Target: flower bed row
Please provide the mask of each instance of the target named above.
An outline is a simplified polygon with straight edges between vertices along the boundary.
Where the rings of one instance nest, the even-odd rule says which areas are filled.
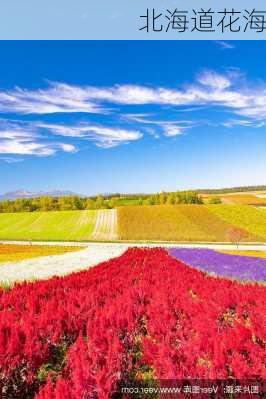
[[[95,398],[106,399],[112,397],[112,392],[118,390],[121,384],[129,386],[136,383],[153,385],[157,379],[208,378],[265,378],[265,311],[266,289],[258,285],[242,285],[228,280],[212,278],[170,257],[166,251],[161,249],[130,249],[120,257],[103,263],[92,269],[62,278],[54,278],[47,281],[18,285],[10,291],[0,293],[0,369],[2,396],[6,398],[65,399]]]
[[[177,259],[187,264],[214,275],[225,277],[234,278],[245,281],[259,281],[263,282],[266,281],[266,259],[252,256],[231,255],[217,252],[217,251],[209,249],[197,249],[175,248],[169,250],[169,253]]]
[[[80,250],[81,248],[77,246],[68,246],[46,245],[27,245],[5,244],[0,244],[0,263],[13,262],[22,261],[20,260],[35,258],[39,257],[48,256],[58,255],[66,253]]]

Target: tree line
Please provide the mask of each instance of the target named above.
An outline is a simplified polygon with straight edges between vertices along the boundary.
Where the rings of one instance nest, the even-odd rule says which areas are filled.
[[[201,197],[196,192],[190,191],[180,192],[168,193],[162,192],[156,194],[130,197],[116,196],[112,197],[99,195],[96,197],[90,197],[70,196],[60,197],[44,196],[36,198],[22,198],[14,200],[5,200],[0,202],[0,212],[24,212],[47,211],[85,210],[102,209],[111,209],[119,206],[134,205],[166,205],[189,204],[202,204],[203,202]]]
[[[254,186],[244,186],[227,188],[211,189],[200,189],[196,190],[197,193],[202,194],[224,194],[240,192],[244,192],[261,191],[266,191],[266,185],[258,185]]]

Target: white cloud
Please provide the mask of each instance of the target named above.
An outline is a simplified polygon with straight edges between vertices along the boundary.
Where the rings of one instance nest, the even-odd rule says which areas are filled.
[[[265,92],[265,96],[260,96],[260,98],[254,99],[254,100],[251,104],[251,106],[243,107],[244,108],[238,110],[237,113],[240,115],[258,120],[262,120],[266,119],[266,94]]]
[[[100,112],[99,106],[87,100],[86,92],[80,88],[63,84],[53,83],[46,89],[41,89],[33,91],[16,88],[13,90],[6,92],[0,92],[0,112],[9,112],[23,114],[36,114],[67,113],[79,112],[92,113],[96,113]]]
[[[118,85],[111,87],[103,88],[87,86],[80,87],[61,83],[51,83],[47,89],[32,90],[32,91],[17,88],[11,91],[4,92],[0,92],[0,112],[6,112],[22,114],[44,114],[64,112],[79,113],[106,112],[105,103],[128,105],[126,104],[134,105],[153,104],[179,106],[186,105],[193,105],[210,104],[214,102],[220,102],[230,106],[230,98],[237,96],[241,96],[241,93],[236,92],[228,93],[226,91],[232,83],[228,77],[212,72],[204,72],[198,79],[199,84],[195,83],[184,89],[156,87],[154,88],[144,86],[130,85]],[[227,101],[226,95],[230,97]]]
[[[75,126],[71,126],[55,124],[40,123],[37,125],[41,128],[49,130],[52,134],[67,137],[86,139],[93,141],[98,147],[108,148],[140,139],[142,137],[142,133],[137,130],[131,130],[101,126],[96,126],[85,123],[80,124]]]
[[[71,144],[59,143],[58,146],[60,148],[65,152],[73,153],[77,152],[77,148],[73,145]]]
[[[51,156],[60,150],[66,152],[75,152],[76,148],[73,145],[66,143],[55,142],[41,136],[34,126],[32,124],[8,122],[6,121],[0,120],[0,154],[15,155],[23,155],[46,156]],[[13,158],[7,157],[5,159],[9,160]]]
[[[204,73],[200,75],[198,80],[202,85],[210,87],[214,89],[215,90],[221,91],[226,89],[231,86],[231,83],[229,79],[221,75],[211,71],[209,72],[204,72]]]
[[[196,126],[199,122],[195,121],[185,120],[158,120],[152,119],[153,115],[149,114],[126,114],[123,119],[130,121],[134,121],[146,125],[156,126],[160,128],[164,136],[168,137],[172,137],[183,134],[185,130]],[[152,135],[157,138],[159,137],[158,132],[152,131]],[[150,128],[145,128],[146,131]]]
[[[19,139],[15,139],[17,140],[1,140],[0,143],[0,153],[3,154],[9,154],[28,155],[47,156],[54,155],[56,151],[56,148],[47,144],[42,144],[34,142],[20,142]]]
[[[173,124],[167,124],[163,127],[164,135],[167,137],[173,137],[178,135],[182,135],[184,131],[184,127],[177,126]]]
[[[54,123],[42,122],[21,122],[5,124],[0,119],[0,154],[12,154],[46,156],[50,156],[59,151],[71,153],[78,151],[74,141],[91,140],[96,146],[107,148],[138,140],[142,137],[144,131],[157,138],[162,135],[169,137],[184,134],[185,130],[197,125],[197,121],[165,120],[143,112],[140,106],[149,104],[161,106],[160,112],[167,106],[167,110],[197,110],[201,107],[216,107],[231,113],[231,119],[222,124],[227,127],[239,125],[243,126],[262,127],[266,118],[266,85],[243,85],[243,80],[238,71],[230,71],[226,74],[219,74],[213,71],[205,71],[199,75],[196,81],[180,88],[150,87],[138,85],[117,85],[109,87],[75,86],[63,83],[51,82],[47,88],[36,90],[24,90],[19,88],[9,91],[0,91],[0,112],[21,114],[80,113],[106,113],[109,105],[116,111],[115,116],[123,111],[123,105],[133,105],[138,106],[137,113],[121,115],[126,127],[106,126],[93,123],[82,123],[78,121],[69,125],[58,122]],[[58,136],[65,137],[65,142],[60,142]],[[128,127],[134,123],[134,128]]]
[[[52,83],[45,89],[34,90],[30,91],[17,88],[11,91],[4,92],[0,92],[0,112],[10,113],[27,114],[31,113],[36,114],[63,113],[93,113],[107,113],[106,103],[121,105],[141,105],[150,104],[167,105],[175,107],[184,106],[194,106],[209,105],[221,106],[230,108],[233,112],[242,114],[251,117],[266,116],[266,90],[261,86],[248,89],[241,87],[236,88],[237,84],[237,76],[229,72],[226,76],[212,71],[205,71],[199,76],[197,81],[182,89],[172,88],[137,86],[139,85],[119,85],[103,88],[87,86],[76,86],[60,83]]]

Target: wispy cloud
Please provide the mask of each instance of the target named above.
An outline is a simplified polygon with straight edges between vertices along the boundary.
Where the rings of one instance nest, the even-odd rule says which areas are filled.
[[[155,126],[161,129],[163,135],[167,137],[171,137],[184,134],[185,130],[194,127],[199,123],[197,121],[183,120],[159,120],[153,119],[154,115],[148,114],[123,114],[123,119],[140,123],[141,124]],[[156,135],[158,139],[158,131]]]
[[[249,86],[244,87],[237,80],[237,75],[230,72],[226,74],[219,74],[213,71],[205,71],[199,75],[195,82],[182,88],[151,87],[134,85],[117,85],[109,87],[76,86],[60,83],[50,83],[49,88],[32,91],[17,88],[12,91],[0,92],[0,112],[23,114],[78,113],[94,113],[107,112],[106,105],[144,105],[151,104],[163,106],[171,106],[176,109],[181,106],[200,106],[204,105],[220,107],[226,107],[235,113],[253,118],[266,118],[266,92],[265,85]]]
[[[229,120],[223,123],[223,126],[231,128],[236,127],[234,126],[249,127],[260,128],[265,126],[266,124],[264,121],[260,122],[258,122],[253,120],[235,119],[231,119],[233,120]]]
[[[23,158],[19,158],[5,157],[0,157],[0,161],[6,162],[6,163],[10,164],[22,162],[24,160]]]
[[[19,88],[5,92],[0,92],[0,112],[7,112],[22,114],[41,114],[64,113],[75,113],[79,112],[88,113],[95,113],[104,112],[104,110],[100,110],[99,106],[92,102],[87,98],[86,91],[81,88],[69,85],[58,83],[51,83],[47,89],[32,90],[32,91]]]
[[[198,82],[203,85],[211,88],[216,91],[223,91],[231,86],[231,82],[229,78],[225,76],[216,73],[212,71],[205,71],[204,73],[200,74],[198,78]]]
[[[233,41],[227,42],[229,41],[224,41],[221,40],[214,42],[221,48],[225,50],[230,49],[234,49],[235,47],[235,45],[231,42]]]
[[[0,154],[15,155],[24,155],[45,156],[49,156],[53,155],[58,151],[71,152],[75,152],[76,150],[75,146],[71,144],[58,142],[53,142],[46,138],[41,136],[37,130],[31,124],[8,122],[1,120],[0,123]],[[4,159],[12,159],[8,157]]]
[[[73,126],[57,124],[38,123],[38,127],[41,128],[46,129],[55,135],[74,138],[85,139],[93,141],[98,147],[106,148],[110,148],[122,144],[126,144],[132,141],[136,141],[142,137],[142,133],[137,130],[128,130],[126,129],[92,125],[87,123],[81,123],[77,125]]]
[[[199,74],[194,82],[180,87],[152,87],[137,85],[117,85],[109,87],[75,86],[64,83],[50,82],[47,88],[35,90],[27,90],[19,88],[12,90],[0,92],[0,112],[7,114],[16,114],[17,121],[10,121],[0,120],[0,154],[11,155],[18,155],[51,156],[61,151],[71,153],[77,152],[81,142],[87,140],[102,148],[109,148],[139,140],[146,133],[156,138],[163,136],[172,137],[184,134],[187,130],[199,125],[209,125],[212,121],[197,121],[195,116],[189,120],[178,120],[171,111],[184,111],[188,110],[198,112],[202,107],[210,109],[209,113],[211,119],[211,108],[219,109],[226,112],[226,120],[218,123],[226,127],[245,126],[260,128],[266,125],[266,83],[252,85],[241,75],[239,71],[231,70],[224,74],[206,70]],[[81,121],[80,113],[106,113],[98,123],[85,121]],[[37,114],[40,121],[25,121],[21,114]],[[160,108],[158,113],[148,113],[144,111],[147,105],[153,105]],[[75,113],[75,119],[71,115],[71,121],[68,125],[65,117],[60,119],[61,113]],[[56,123],[47,122],[47,114],[58,113]],[[130,115],[127,106],[132,106]],[[108,121],[103,118],[114,118]]]

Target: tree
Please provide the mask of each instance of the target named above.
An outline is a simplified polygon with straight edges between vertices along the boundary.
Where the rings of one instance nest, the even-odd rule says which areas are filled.
[[[227,237],[229,241],[235,244],[237,249],[238,249],[239,245],[239,243],[247,238],[248,236],[247,232],[243,229],[236,227],[231,227],[233,228],[229,228],[227,232]]]
[[[167,199],[167,194],[166,196],[165,192],[161,192],[159,195],[159,203],[162,205],[166,203]]]
[[[109,201],[109,206],[110,208],[114,208],[118,206],[119,204],[119,198],[117,197],[112,197]]]
[[[79,210],[83,210],[84,208],[84,206],[83,202],[81,198],[77,196],[73,196],[72,198],[73,208]]]
[[[190,191],[186,191],[182,192],[177,192],[176,195],[176,203],[179,204],[203,204],[203,200],[202,199],[196,192]]]
[[[171,194],[168,194],[167,198],[167,202],[165,202],[169,205],[174,205],[176,201],[175,195],[174,193],[169,193]]]
[[[87,210],[95,209],[95,201],[93,199],[89,198],[86,200],[86,204],[85,206]]]
[[[49,196],[44,196],[40,198],[40,210],[43,211],[51,211],[53,208],[53,198]]]
[[[96,199],[95,205],[96,209],[104,208],[104,200],[103,196],[99,195],[98,195]]]
[[[157,203],[156,199],[156,195],[151,195],[150,197],[149,195],[148,201],[149,205],[156,205],[156,201]]]
[[[220,204],[222,203],[221,198],[217,196],[214,196],[209,199],[209,204]]]

